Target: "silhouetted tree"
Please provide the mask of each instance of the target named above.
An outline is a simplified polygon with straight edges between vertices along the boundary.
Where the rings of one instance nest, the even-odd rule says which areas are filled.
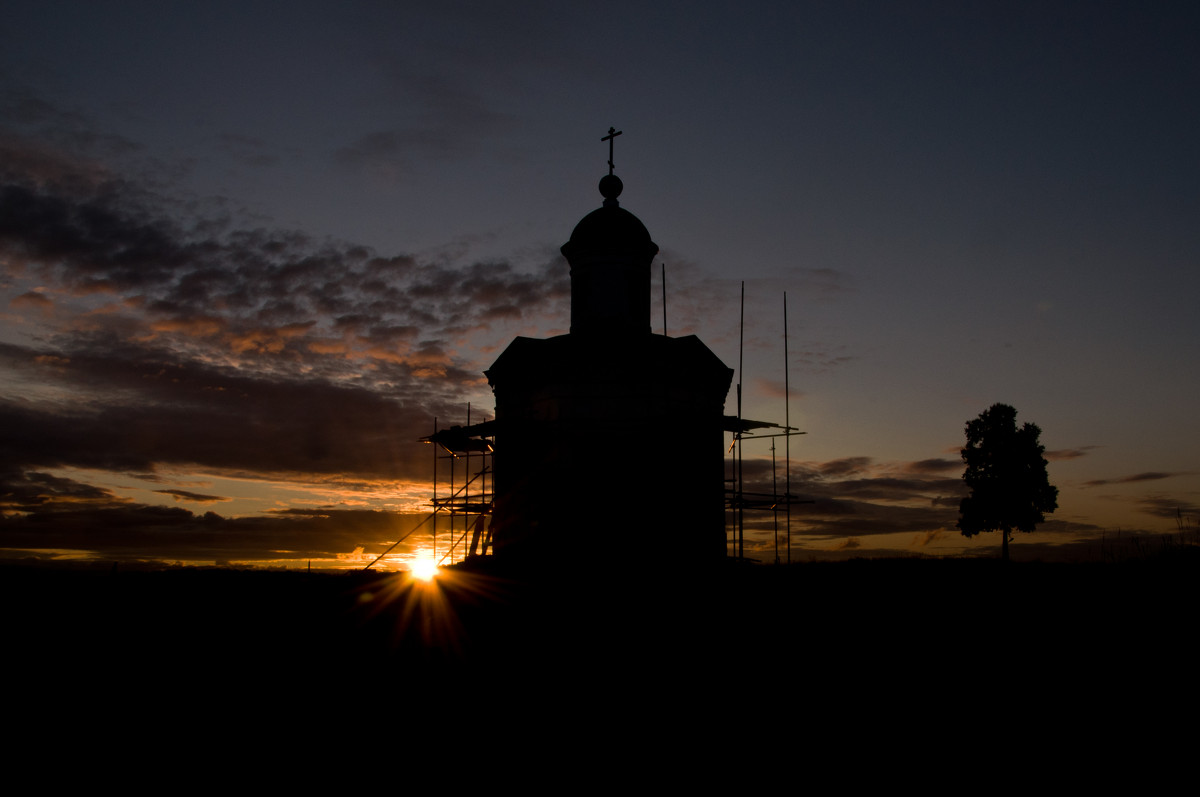
[[[964,536],[970,537],[980,532],[998,530],[1003,533],[1002,558],[1007,562],[1009,536],[1014,529],[1030,533],[1044,518],[1044,514],[1057,509],[1057,489],[1049,483],[1039,427],[1029,422],[1017,428],[1015,408],[1004,404],[995,404],[966,425],[966,444],[961,453],[966,466],[963,478],[971,493],[961,501],[957,526]]]

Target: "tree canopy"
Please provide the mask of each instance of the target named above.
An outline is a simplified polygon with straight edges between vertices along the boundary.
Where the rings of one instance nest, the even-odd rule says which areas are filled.
[[[956,526],[969,538],[980,532],[998,530],[1003,532],[1002,557],[1007,561],[1009,536],[1013,530],[1031,532],[1044,520],[1044,515],[1057,509],[1057,489],[1049,483],[1043,445],[1039,443],[1040,428],[1032,423],[1017,426],[1015,408],[1004,404],[996,404],[966,424],[966,444],[961,453],[966,467],[963,478],[971,493],[960,502],[960,517]]]

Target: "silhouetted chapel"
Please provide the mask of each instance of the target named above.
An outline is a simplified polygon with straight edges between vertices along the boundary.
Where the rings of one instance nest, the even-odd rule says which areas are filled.
[[[623,182],[612,173],[611,129],[609,173],[599,181],[603,205],[582,218],[561,250],[571,269],[571,324],[569,333],[546,339],[517,337],[485,373],[495,395],[496,415],[492,541],[496,556],[582,557],[598,561],[626,557],[629,551],[648,551],[674,559],[719,559],[725,556],[723,414],[733,372],[696,336],[671,337],[651,333],[651,264],[659,249],[640,220],[618,204]]]

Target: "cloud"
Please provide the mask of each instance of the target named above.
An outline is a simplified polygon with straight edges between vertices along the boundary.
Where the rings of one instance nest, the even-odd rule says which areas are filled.
[[[862,472],[870,465],[872,460],[868,457],[851,457],[830,461],[819,465],[819,471],[823,477],[838,477]]]
[[[143,288],[166,281],[175,270],[195,257],[181,239],[182,233],[167,218],[137,217],[121,210],[113,198],[102,193],[84,198],[38,190],[28,185],[10,183],[0,187],[0,243],[6,256],[21,262],[43,265],[54,270],[64,283],[80,289],[95,287],[116,290]]]
[[[371,478],[412,479],[425,476],[428,464],[415,454],[413,442],[426,433],[446,399],[435,391],[411,391],[407,399],[392,397],[366,386],[216,367],[193,360],[180,360],[172,353],[113,340],[92,347],[76,346],[51,368],[38,362],[42,352],[13,346],[0,347],[0,360],[19,371],[33,371],[43,384],[54,383],[88,396],[86,403],[64,406],[0,398],[0,429],[4,430],[4,451],[7,461],[45,468],[71,466],[122,471],[153,471],[158,464],[174,464],[262,473],[354,474]]]
[[[792,533],[813,540],[830,540],[871,535],[911,534],[910,548],[924,547],[944,533],[957,533],[954,526],[958,516],[958,506],[965,489],[961,479],[943,477],[939,474],[955,463],[945,460],[924,460],[913,462],[878,462],[868,457],[848,457],[817,463],[793,463],[791,470],[792,494],[808,503],[797,503],[791,508]],[[742,464],[746,491],[771,495],[774,490],[782,494],[782,476],[778,473],[773,485],[770,460],[752,460]],[[774,516],[770,513],[755,513],[747,521],[747,528],[763,539],[774,533]]]
[[[1074,449],[1063,449],[1044,452],[1045,458],[1050,461],[1058,461],[1074,459],[1085,456],[1091,451],[1099,447],[1097,446],[1084,446]]]
[[[220,502],[233,500],[227,497],[209,495],[176,489],[155,490],[155,492],[172,496],[178,501],[186,501],[202,503]]]
[[[922,534],[932,531],[953,531],[958,511],[931,506],[928,502],[924,506],[897,505],[831,498],[817,499],[812,507],[803,507],[798,511],[793,509],[793,522],[800,526],[803,534],[810,537],[832,539],[860,535]]]
[[[945,533],[941,530],[930,530],[917,535],[913,540],[912,547],[923,548],[927,546],[931,543],[943,537]]]
[[[224,502],[228,497],[193,492],[164,474],[185,472],[320,485],[335,493],[376,492],[384,485],[421,484],[429,478],[429,449],[418,442],[439,418],[461,417],[467,402],[487,394],[482,370],[515,329],[565,326],[569,281],[566,265],[553,247],[519,262],[427,260],[288,230],[240,224],[213,203],[177,201],[98,164],[78,135],[74,149],[0,132],[0,295],[16,334],[0,344],[5,388],[0,398],[0,548],[93,551],[108,558],[234,561],[270,558],[333,558],[361,547],[372,557],[423,516],[329,507],[312,513],[293,509],[268,517],[225,518],[212,512],[196,515],[179,506],[138,504],[101,486],[67,478],[60,469],[128,474],[156,483],[163,501]],[[32,103],[26,117],[54,121],[52,111]],[[253,156],[255,142],[227,137],[225,143]]]
[[[25,275],[46,286],[37,293],[25,292],[19,302],[45,304],[53,293],[78,297],[103,293],[123,299],[126,309],[137,308],[151,333],[189,332],[230,346],[275,353],[286,347],[277,338],[347,335],[339,319],[356,318],[358,328],[374,332],[391,327],[420,328],[427,338],[450,339],[564,312],[559,302],[569,290],[565,266],[557,255],[521,269],[506,261],[456,266],[418,262],[408,255],[379,256],[368,248],[344,242],[318,240],[296,231],[230,227],[229,219],[186,216],[182,209],[125,180],[49,179],[26,173],[9,177],[0,188],[0,248],[13,278]],[[351,349],[363,350],[372,340],[350,338]]]
[[[180,507],[131,504],[117,507],[65,509],[51,514],[43,512],[0,518],[0,548],[24,550],[43,549],[89,552],[108,560],[268,561],[335,560],[361,546],[372,559],[421,522],[424,516],[389,512],[329,508],[318,513],[293,513],[271,517],[226,518],[210,511],[200,516]],[[411,546],[402,543],[396,551],[405,553]]]
[[[1167,472],[1144,472],[1138,474],[1122,477],[1110,479],[1100,479],[1084,482],[1084,486],[1089,487],[1117,484],[1126,484],[1160,480],[1170,478],[1177,476],[1190,475],[1190,472],[1179,472],[1175,473]]]
[[[1186,517],[1194,518],[1200,515],[1200,505],[1187,501],[1180,500],[1172,497],[1160,495],[1152,495],[1140,498],[1135,502],[1142,512],[1156,517],[1176,520]]]
[[[120,504],[124,501],[107,489],[86,484],[69,478],[56,476],[45,472],[29,471],[11,467],[0,473],[0,512],[39,512],[56,511],[64,507],[77,508],[81,505],[108,507]]]
[[[959,471],[963,469],[963,464],[961,460],[954,460],[942,458],[932,458],[909,463],[905,467],[906,472],[923,474],[936,473],[941,473],[949,471]]]
[[[557,256],[519,269],[507,261],[460,265],[420,263],[408,255],[380,256],[364,246],[313,238],[297,231],[231,227],[228,219],[191,216],[129,181],[45,180],[30,174],[11,176],[0,188],[0,251],[12,272],[31,276],[45,286],[37,300],[26,290],[22,302],[50,302],[49,293],[79,297],[101,293],[120,298],[151,334],[182,333],[243,352],[278,353],[289,348],[284,339],[348,337],[338,319],[355,318],[366,336],[348,336],[349,351],[369,352],[373,333],[391,327],[420,328],[426,338],[450,340],[564,312],[561,300],[569,290],[565,266]]]
[[[927,497],[930,492],[941,494],[946,492],[957,493],[964,489],[960,479],[940,479],[934,480],[877,476],[873,478],[845,480],[837,483],[839,494],[860,499],[871,499],[893,501],[903,501]]]
[[[0,178],[15,173],[35,175],[45,180],[65,177],[97,179],[107,172],[97,162],[98,158],[116,158],[141,150],[140,146],[126,138],[98,130],[86,115],[77,111],[60,108],[26,87],[6,85],[0,87],[0,120],[4,120],[4,128],[0,130]]]
[[[35,309],[43,313],[48,313],[53,306],[53,302],[43,294],[35,291],[29,291],[14,298],[9,302],[9,306],[16,309],[26,307]]]
[[[404,254],[383,255],[354,243],[320,239],[292,230],[235,226],[227,217],[192,214],[192,206],[163,198],[84,159],[9,136],[0,140],[15,157],[0,164],[0,288],[12,313],[23,314],[27,341],[0,343],[7,388],[0,396],[0,453],[10,469],[4,500],[9,511],[42,513],[86,500],[115,511],[98,520],[143,517],[162,524],[185,516],[135,510],[105,488],[56,480],[52,469],[69,467],[138,474],[159,482],[164,468],[345,484],[347,490],[375,488],[381,482],[421,483],[429,477],[428,450],[417,443],[437,417],[456,417],[485,390],[483,352],[509,341],[513,326],[534,326],[566,317],[569,286],[566,266],[555,252],[536,262],[432,263]],[[163,485],[160,495],[200,502],[227,500]]]

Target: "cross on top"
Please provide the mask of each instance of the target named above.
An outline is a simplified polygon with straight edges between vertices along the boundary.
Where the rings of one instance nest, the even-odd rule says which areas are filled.
[[[623,131],[617,131],[612,127],[609,128],[608,135],[601,139],[601,142],[608,141],[610,150],[608,163],[609,167],[609,175],[613,175],[614,170],[613,155],[613,141],[615,137],[621,135]]]

